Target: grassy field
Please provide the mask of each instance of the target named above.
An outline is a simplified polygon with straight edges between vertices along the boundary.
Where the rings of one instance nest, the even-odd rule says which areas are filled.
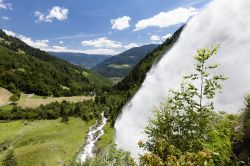
[[[73,159],[76,154],[84,142],[86,134],[88,130],[89,126],[93,124],[93,122],[89,123],[88,124],[80,119],[76,118],[70,118],[69,124],[60,123],[60,120],[48,120],[26,121],[22,120],[18,121],[4,122],[0,122],[0,146],[6,145],[7,149],[13,148],[15,157],[18,165],[23,166],[31,165],[34,166],[47,165],[51,166],[58,165],[63,165]],[[0,165],[2,165],[2,161],[4,158],[8,150],[0,150]]]
[[[62,102],[63,100],[74,103],[79,102],[86,100],[94,99],[94,97],[88,96],[80,96],[62,97],[48,97],[40,96],[33,94],[24,94],[22,93],[20,98],[18,102],[17,101],[18,106],[19,106],[23,108],[28,108],[26,107],[33,108],[38,107],[43,104],[44,105],[54,102]],[[11,105],[8,105],[9,101],[9,97],[13,94],[7,90],[2,88],[0,88],[0,109],[8,109],[12,107]]]
[[[96,143],[96,148],[97,146],[98,150],[99,155],[103,154],[108,146],[114,141],[115,131],[115,129],[111,127],[110,123],[107,123],[104,128],[104,132],[105,132],[102,136],[100,140]]]
[[[12,94],[7,90],[5,89],[0,87],[0,106],[5,105],[9,103],[9,98]]]
[[[53,97],[43,98],[39,98],[36,96],[35,98],[21,99],[17,102],[19,107],[25,108],[29,107],[30,108],[34,108],[39,106],[43,104],[44,105],[54,102],[62,102],[64,100],[66,101],[75,103],[76,102],[81,102],[85,100],[95,99],[92,97],[84,96],[80,96],[64,97],[59,97],[55,98]]]

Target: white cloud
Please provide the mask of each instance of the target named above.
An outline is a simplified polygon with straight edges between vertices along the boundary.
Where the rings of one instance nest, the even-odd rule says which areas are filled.
[[[120,17],[116,19],[112,19],[111,21],[112,27],[112,29],[115,29],[120,31],[130,27],[129,21],[132,19],[128,16],[122,16],[124,17]]]
[[[3,1],[5,0],[0,0],[0,9],[10,9],[11,11],[12,7],[12,4],[11,3],[7,3]]]
[[[27,37],[23,35],[17,34],[14,32],[7,30],[4,29],[3,31],[8,35],[19,38],[21,40],[27,44],[33,47],[41,49],[45,49],[49,47],[48,45],[49,41],[50,40],[33,40],[29,37]]]
[[[198,10],[192,7],[186,8],[181,7],[167,12],[162,12],[150,18],[138,21],[134,30],[134,31],[138,31],[149,27],[154,27],[165,28],[174,25],[185,23],[189,20],[189,18],[197,14],[198,12]]]
[[[129,49],[135,47],[139,47],[139,45],[135,43],[131,43],[129,44],[124,46],[124,48]]]
[[[165,40],[173,36],[171,35],[173,34],[167,34],[161,37],[161,38]]]
[[[51,47],[46,49],[47,51],[56,52],[74,52],[72,50],[68,50],[66,47],[60,46],[55,46],[57,45],[53,46],[52,45],[52,49]]]
[[[6,21],[10,20],[10,18],[6,16],[2,16],[1,18]]]
[[[80,43],[84,46],[92,46],[98,48],[118,48],[122,47],[121,43],[119,42],[114,41],[110,40],[105,37],[101,37],[101,38],[94,39],[94,40],[83,41]]]
[[[112,49],[95,49],[85,50],[69,49],[67,47],[57,46],[55,44],[55,46],[47,48],[46,51],[55,52],[64,52],[79,53],[94,54],[109,55],[116,55],[120,53]]]
[[[16,37],[16,33],[5,29],[2,30],[8,35],[11,36]]]
[[[66,47],[56,45],[52,46],[47,45],[49,44],[49,40],[33,40],[29,37],[27,37],[23,35],[17,34],[14,32],[4,29],[2,30],[8,35],[19,38],[21,40],[27,44],[33,47],[38,48],[45,51],[60,52],[66,52],[81,53],[94,54],[111,55],[115,55],[119,53],[121,53],[117,51],[112,49],[110,49],[102,48],[86,50],[69,49]]]
[[[114,41],[106,39],[105,37],[93,40],[87,41],[83,41],[82,44],[84,44],[88,46],[93,46],[97,48],[95,49],[82,50],[74,49],[69,49],[66,47],[58,45],[51,46],[49,45],[50,41],[48,40],[34,40],[29,37],[15,33],[15,32],[4,29],[2,30],[8,35],[19,38],[21,40],[27,44],[33,47],[38,48],[45,51],[60,52],[65,52],[82,53],[93,54],[112,55],[116,55],[120,53],[124,48],[127,49],[133,48],[134,47],[138,47],[139,45],[135,43],[130,43],[126,45],[123,45],[119,42]],[[59,44],[62,44],[63,42],[64,41],[59,41]],[[115,48],[120,48],[119,50],[113,49]]]
[[[158,41],[162,38],[161,37],[157,35],[153,35],[149,38],[153,41]]]
[[[37,17],[37,18],[36,22],[52,22],[54,18],[55,19],[56,19],[60,21],[65,20],[68,18],[68,9],[66,8],[62,8],[58,6],[54,6],[53,8],[49,10],[47,16],[46,14],[39,11],[35,11],[35,17]]]

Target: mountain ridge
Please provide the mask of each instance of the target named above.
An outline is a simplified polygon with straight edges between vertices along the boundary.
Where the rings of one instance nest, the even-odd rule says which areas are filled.
[[[102,62],[107,59],[113,56],[110,55],[94,54],[79,53],[67,52],[49,52],[49,54],[50,54],[57,57],[65,60],[73,64],[90,69],[91,68]]]
[[[147,54],[154,50],[158,45],[154,44],[147,44],[149,45],[144,45],[139,47],[135,47],[125,51],[119,54],[107,59],[101,63],[93,67],[92,70],[106,77],[110,78],[114,77],[118,77],[122,78],[126,76],[140,60],[144,58]]]
[[[1,58],[0,67],[0,86],[7,89],[11,91],[22,91],[28,93],[34,93],[39,95],[50,96],[50,95],[57,96],[67,96],[83,94],[89,92],[96,90],[103,86],[109,86],[110,82],[101,76],[87,69],[82,68],[74,65],[56,57],[52,56],[46,52],[32,47],[28,45],[19,39],[11,36],[7,35],[4,31],[0,30],[0,60]]]

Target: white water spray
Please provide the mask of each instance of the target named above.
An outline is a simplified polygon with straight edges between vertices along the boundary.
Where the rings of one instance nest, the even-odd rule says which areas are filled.
[[[94,148],[96,143],[104,133],[104,131],[103,129],[107,121],[107,120],[104,115],[104,111],[102,114],[102,121],[100,125],[97,121],[96,124],[90,127],[89,130],[87,137],[87,139],[83,149],[79,154],[77,158],[77,162],[82,163],[84,163],[85,162],[87,158],[91,158],[95,156],[95,153],[93,151]]]
[[[140,152],[138,145],[139,140],[144,140],[143,128],[147,122],[149,116],[151,116],[154,106],[159,106],[159,103],[163,101],[167,95],[168,90],[177,88],[180,84],[181,80],[184,75],[190,74],[193,69],[194,63],[193,56],[197,48],[210,47],[218,43],[221,45],[218,55],[212,58],[213,62],[221,64],[218,73],[222,73],[231,79],[224,82],[224,87],[223,92],[216,97],[215,102],[216,108],[228,112],[240,112],[246,93],[250,93],[250,0],[214,0],[196,16],[192,18],[184,29],[178,41],[175,45],[160,61],[148,74],[141,88],[129,103],[123,108],[123,112],[121,116],[116,122],[115,126],[116,130],[116,144],[125,150],[131,152],[135,158]]]

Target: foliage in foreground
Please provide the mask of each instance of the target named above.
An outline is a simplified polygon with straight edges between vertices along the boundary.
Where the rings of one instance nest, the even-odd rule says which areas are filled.
[[[130,157],[130,153],[129,153],[117,148],[116,145],[112,144],[111,144],[106,153],[102,156],[98,157],[94,159],[89,159],[83,164],[80,166],[136,166],[136,164],[134,160]]]
[[[230,138],[234,135],[232,129],[237,120],[238,117],[226,115],[222,116],[214,112],[213,98],[215,97],[216,93],[222,89],[221,82],[226,79],[223,75],[211,74],[218,66],[217,64],[208,65],[207,62],[213,55],[217,53],[218,47],[210,49],[198,49],[197,54],[194,58],[196,59],[195,69],[195,73],[185,77],[179,91],[171,90],[166,102],[159,108],[155,112],[155,117],[151,119],[145,131],[148,137],[148,141],[139,143],[140,147],[149,152],[140,156],[140,165],[157,165],[161,166],[170,165],[230,165],[235,164],[231,162],[232,144]]]
[[[237,132],[241,134],[242,137],[236,141],[235,140],[234,149],[234,153],[237,157],[237,158],[242,164],[243,165],[250,165],[250,95],[248,95],[245,99],[245,107],[243,111],[244,111],[242,115],[242,125],[239,125],[237,129],[239,130]]]

